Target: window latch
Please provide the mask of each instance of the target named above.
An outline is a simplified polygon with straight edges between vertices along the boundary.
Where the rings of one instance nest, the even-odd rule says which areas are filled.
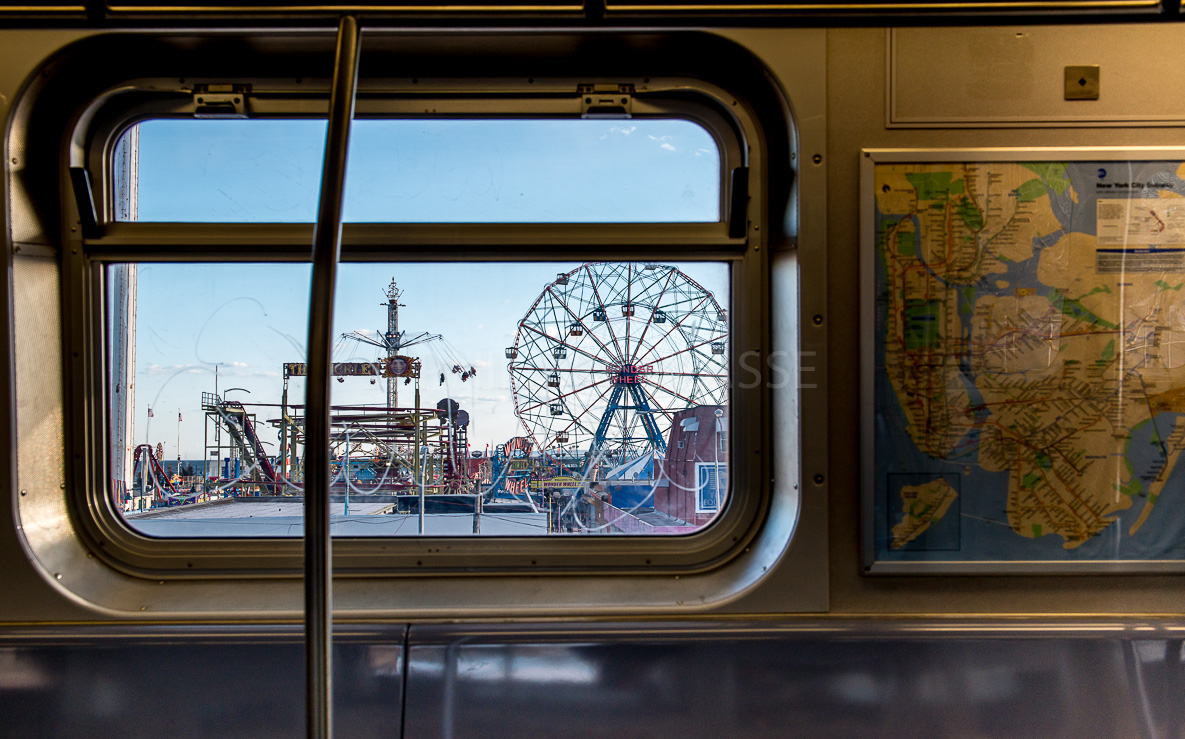
[[[251,89],[250,85],[214,84],[200,84],[193,87],[194,117],[208,119],[231,119],[247,118],[247,99]]]
[[[582,118],[589,119],[627,119],[632,117],[632,97],[635,91],[634,84],[578,84],[578,91],[581,96]]]

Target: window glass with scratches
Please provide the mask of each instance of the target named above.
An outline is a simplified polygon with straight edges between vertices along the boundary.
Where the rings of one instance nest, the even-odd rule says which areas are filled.
[[[669,535],[694,533],[714,521],[728,499],[730,268],[725,262],[666,260],[659,262],[565,260],[559,252],[553,262],[343,262],[338,270],[331,408],[331,528],[335,537]],[[151,537],[297,537],[303,534],[304,410],[310,265],[259,262],[117,263],[106,266],[111,503],[132,529]],[[356,121],[346,184],[345,220],[352,222],[429,223],[712,223],[721,220],[721,154],[711,134],[686,120],[363,120]],[[314,220],[325,123],[311,120],[177,120],[142,121],[124,134],[115,152],[116,218],[128,222],[308,223]]]

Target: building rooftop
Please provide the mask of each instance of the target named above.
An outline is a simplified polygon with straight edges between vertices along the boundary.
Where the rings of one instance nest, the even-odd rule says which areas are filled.
[[[255,500],[233,498],[126,515],[130,527],[148,536],[200,538],[217,537],[301,537],[303,533],[303,503],[302,499],[280,500]],[[349,517],[344,514],[344,502],[331,502],[331,531],[336,536],[371,537],[418,535],[418,514],[388,514],[394,503],[359,500],[350,500]],[[539,535],[547,531],[546,513],[534,513],[491,511],[481,515],[481,535],[510,536]],[[473,513],[427,513],[425,517],[425,534],[433,536],[472,536]]]

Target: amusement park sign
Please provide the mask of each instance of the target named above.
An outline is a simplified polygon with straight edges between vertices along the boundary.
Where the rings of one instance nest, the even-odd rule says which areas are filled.
[[[559,489],[566,489],[579,488],[583,484],[582,480],[572,476],[556,476],[556,477],[540,480],[534,480],[530,482],[530,488],[534,490],[558,488]]]
[[[388,359],[379,359],[372,362],[348,363],[332,363],[331,370],[331,376],[363,376],[406,377],[415,376],[418,365],[414,358],[402,356],[396,356]],[[298,377],[307,376],[307,363],[284,363],[284,377]]]

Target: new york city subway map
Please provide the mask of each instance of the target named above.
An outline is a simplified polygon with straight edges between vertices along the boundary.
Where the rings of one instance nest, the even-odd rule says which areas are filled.
[[[875,189],[874,504],[875,560],[889,562],[1107,560],[1185,560],[1185,333],[1185,165],[1178,161],[876,163],[872,180]]]

